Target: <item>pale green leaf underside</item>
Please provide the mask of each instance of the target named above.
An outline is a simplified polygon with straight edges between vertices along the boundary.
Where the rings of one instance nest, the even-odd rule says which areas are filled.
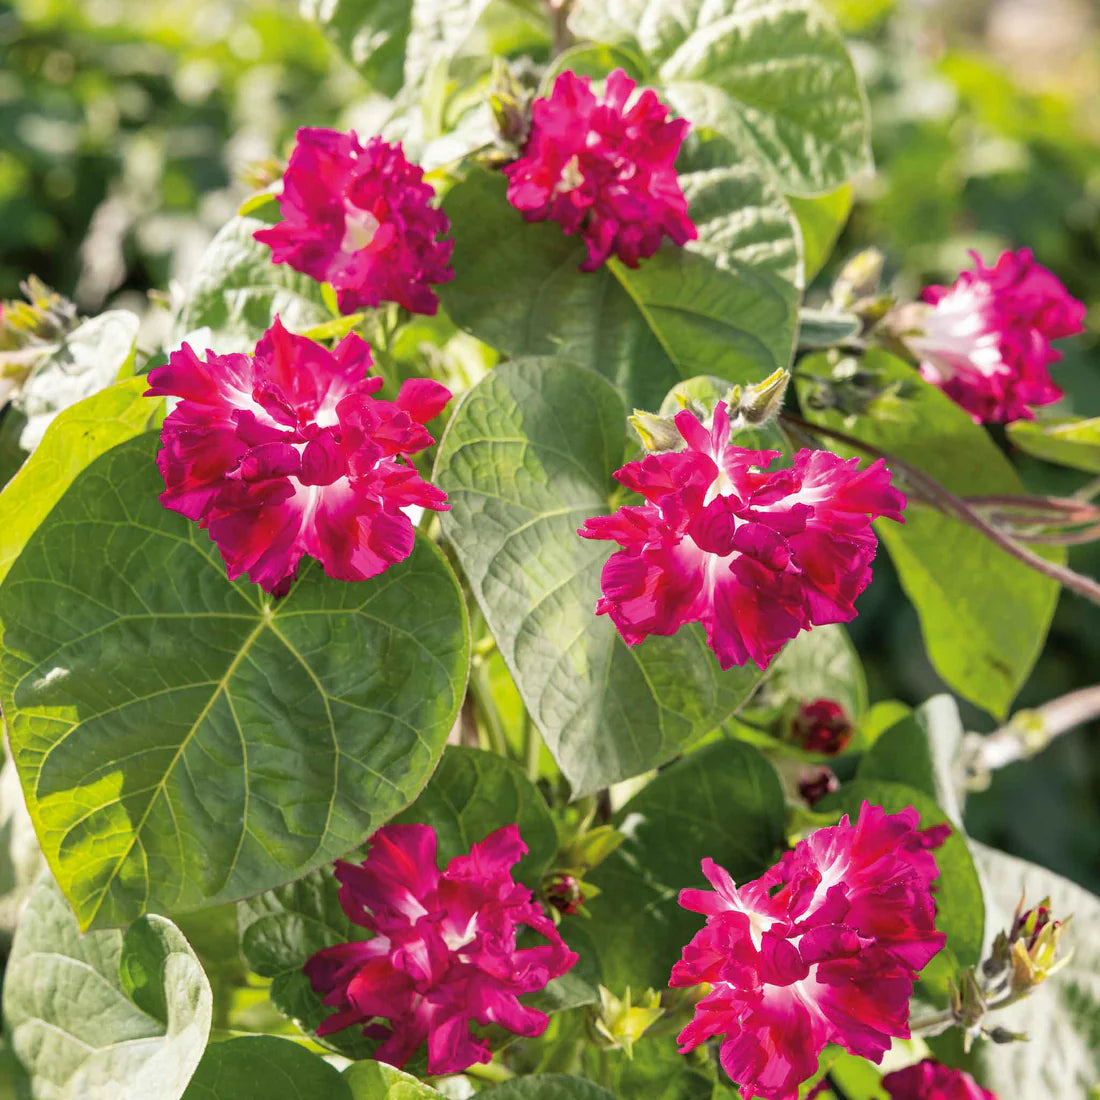
[[[328,580],[311,564],[286,598],[273,604],[254,585],[227,582],[221,558],[203,531],[160,505],[155,434],[117,446],[84,471],[28,542],[0,589],[0,687],[14,755],[43,852],[83,924],[121,924],[150,909],[168,912],[228,901],[289,881],[353,847],[413,798],[435,765],[459,706],[468,661],[464,607],[453,575],[432,545],[420,541],[410,559],[377,578],[356,585]]]
[[[1048,461],[1092,473],[1100,473],[1100,417],[1088,419],[1069,419],[1046,422],[1021,420],[1009,425],[1007,429],[1010,441],[1025,452]]]
[[[386,1064],[374,1061],[358,1061],[349,1066],[344,1073],[344,1079],[350,1089],[353,1100],[436,1100],[444,1096],[413,1076]]]
[[[614,259],[593,273],[578,270],[587,253],[581,241],[565,235],[556,223],[528,223],[506,202],[504,177],[476,170],[450,191],[444,204],[455,230],[454,265],[464,276],[440,288],[441,299],[455,323],[509,355],[556,354],[570,358],[614,382],[630,405],[655,410],[675,383],[704,373],[742,382],[758,379],[789,363],[793,349],[801,268],[800,245],[794,218],[781,195],[721,139],[688,144],[682,179],[701,238],[684,249],[668,243],[633,270]]]
[[[220,354],[236,351],[251,351],[277,314],[290,331],[303,331],[329,320],[331,315],[322,298],[320,284],[285,264],[273,264],[270,246],[256,241],[252,234],[269,223],[256,217],[238,216],[226,223],[203,253],[188,289],[188,295],[176,319],[175,337],[180,340],[193,331],[208,328],[211,332],[208,341],[195,340],[198,354],[205,352],[207,343]]]
[[[11,1049],[27,1078],[28,1094],[35,1100],[178,1100],[202,1055],[211,1023],[213,996],[199,962],[176,927],[160,916],[143,917],[125,934],[111,929],[81,936],[76,919],[56,885],[45,875],[39,882],[24,913],[6,969],[4,985],[5,1025]]]
[[[681,115],[700,128],[711,128],[741,147],[748,146],[775,171],[787,192],[814,195],[837,187],[869,164],[869,118],[865,96],[844,42],[820,7],[805,0],[582,0],[571,22],[579,34],[615,42],[636,43],[656,73],[653,82]]]
[[[1060,586],[1014,559],[969,525],[928,508],[910,504],[905,511],[905,526],[882,520],[874,526],[896,565],[902,585],[918,612],[925,644],[937,672],[955,691],[998,716],[1003,716],[1034,665],[1053,614]],[[868,351],[862,363],[885,383],[901,382],[910,388],[910,395],[897,404],[888,420],[862,416],[847,423],[838,413],[807,412],[811,419],[841,430],[916,465],[958,495],[1017,494],[1024,491],[1018,475],[985,430],[935,387],[923,382],[911,367],[883,351]],[[829,370],[822,356],[812,356],[800,362],[800,372],[822,374]],[[1049,552],[1055,559],[1063,553],[1056,548]]]
[[[456,411],[440,446],[434,479],[448,492],[452,510],[444,515],[444,533],[454,546],[475,595],[526,704],[563,772],[577,792],[587,792],[657,766],[727,718],[760,678],[754,667],[721,672],[697,625],[627,648],[606,616],[595,616],[602,567],[611,547],[581,538],[575,533],[587,517],[608,513],[612,472],[622,464],[626,412],[614,389],[590,371],[562,360],[530,359],[504,364],[470,391]]]

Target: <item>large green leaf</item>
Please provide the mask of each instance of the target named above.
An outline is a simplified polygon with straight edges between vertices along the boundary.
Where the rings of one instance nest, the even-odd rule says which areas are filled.
[[[0,495],[0,581],[4,577],[30,536],[81,470],[111,447],[146,430],[160,402],[141,396],[148,387],[147,378],[135,377],[118,383],[63,411],[49,427],[39,446]]]
[[[207,1049],[183,1096],[183,1100],[352,1100],[352,1093],[344,1077],[321,1057],[292,1041],[264,1035],[249,1035],[214,1044]]]
[[[704,884],[699,864],[704,857],[713,858],[741,882],[760,876],[775,860],[785,843],[785,806],[778,777],[766,758],[754,747],[733,740],[711,743],[663,771],[622,808],[615,820],[628,839],[590,875],[602,892],[588,904],[593,919],[585,926],[597,947],[605,985],[619,993],[628,984],[635,990],[666,987],[672,965],[701,923],[700,917],[679,907],[677,900],[681,888]]]
[[[844,627],[838,624],[827,624],[799,634],[787,645],[773,663],[764,684],[764,694],[769,701],[807,703],[823,698],[838,702],[854,722],[867,709],[867,683],[860,659]]]
[[[1060,586],[1010,556],[974,528],[931,509],[911,504],[905,511],[905,526],[881,520],[875,528],[894,560],[903,588],[918,610],[926,648],[937,671],[955,691],[1002,718],[1038,657],[1054,611]],[[907,382],[913,395],[895,404],[890,418],[859,417],[847,422],[838,413],[808,411],[807,416],[914,464],[957,495],[1016,494],[1025,491],[1018,476],[984,429],[935,387],[922,382],[906,363],[880,350],[867,351],[862,363],[884,383]],[[813,356],[799,364],[805,374],[827,374],[830,368],[823,357]]]
[[[983,944],[984,908],[982,889],[963,833],[953,826],[951,834],[934,853],[939,875],[934,884],[936,911],[936,928],[947,936],[945,948],[931,960],[922,973],[919,989],[929,999],[945,1005],[950,984],[958,967],[974,965],[979,961]],[[918,811],[921,828],[950,823],[943,810],[925,793],[912,786],[878,779],[857,778],[820,802],[815,810],[843,810],[855,821],[863,801],[883,807],[888,813],[896,813],[910,806]]]
[[[804,250],[805,278],[808,284],[829,259],[835,244],[848,218],[852,206],[853,188],[846,184],[822,195],[814,197],[788,196],[788,201],[800,225]]]
[[[663,763],[728,717],[760,678],[755,668],[721,671],[699,628],[692,626],[671,637],[652,637],[636,647],[626,647],[607,618],[595,615],[602,566],[609,553],[606,544],[582,539],[575,533],[585,518],[610,511],[611,474],[623,461],[625,410],[613,388],[591,371],[559,359],[530,359],[503,364],[467,393],[454,414],[440,446],[434,479],[449,493],[452,510],[444,515],[444,533],[454,546],[470,584],[526,704],[561,769],[577,792],[589,792]]]
[[[115,447],[82,472],[29,541],[0,588],[0,692],[21,781],[46,858],[83,924],[121,924],[148,910],[184,910],[238,898],[298,877],[354,846],[412,799],[435,765],[460,704],[468,658],[465,613],[455,578],[436,549],[422,540],[407,561],[361,585],[329,581],[311,564],[286,598],[275,603],[247,582],[229,583],[216,548],[196,526],[158,504],[157,436],[149,434]]]
[[[1075,418],[1051,421],[1018,421],[1007,426],[1008,436],[1012,443],[1028,453],[1049,461],[1091,473],[1100,473],[1100,417],[1089,419]]]
[[[451,745],[416,802],[393,820],[400,823],[425,823],[435,828],[438,840],[437,859],[441,867],[498,828],[511,823],[517,823],[531,853],[516,867],[517,877],[534,890],[558,846],[555,825],[539,792],[516,765],[493,753]],[[288,885],[240,902],[237,910],[242,952],[251,970],[272,980],[271,997],[276,1007],[311,1031],[328,1015],[301,970],[308,958],[325,947],[367,937],[366,929],[349,921],[339,903],[339,886],[330,868],[322,868]],[[335,1037],[337,1046],[356,1057],[367,1051],[356,1030],[348,1030]],[[551,990],[576,1003],[587,1003],[590,991]],[[553,1012],[568,1005],[550,1001],[537,1007]],[[364,853],[357,851],[347,858],[360,860]]]
[[[989,1023],[1027,1034],[1030,1042],[999,1045],[980,1041],[973,1050],[979,1078],[1000,1097],[1057,1097],[1061,1100],[1093,1100],[1100,1075],[1100,914],[1100,898],[1044,868],[971,841],[975,859],[985,882],[991,934],[1008,927],[1022,895],[1031,906],[1050,896],[1053,915],[1062,921],[1072,913],[1073,921],[1065,935],[1065,950],[1073,949],[1073,960],[1027,999],[989,1016]]]
[[[543,797],[519,767],[495,753],[464,747],[449,746],[427,785],[413,804],[395,818],[396,823],[429,823],[437,833],[439,862],[443,865],[456,856],[467,853],[472,845],[506,824],[517,823],[529,852],[514,870],[515,877],[533,889],[538,887],[542,875],[557,851],[558,843],[556,827]]]
[[[216,352],[251,351],[276,314],[291,331],[303,331],[329,320],[331,315],[322,298],[320,284],[285,264],[274,264],[270,247],[254,240],[252,234],[269,224],[257,217],[237,216],[224,225],[206,249],[193,276],[174,328],[178,340],[195,330],[209,328],[209,343]],[[207,348],[195,347],[200,354]]]
[[[54,882],[44,876],[34,891],[17,933],[3,982],[5,1025],[11,1048],[25,1076],[26,1093],[35,1100],[89,1100],[107,1096],[115,1100],[179,1100],[202,1055],[211,1021],[211,992],[203,971],[187,942],[171,922],[159,916],[143,917],[124,932],[110,930],[81,935],[74,915]]]
[[[480,1094],[492,1100],[614,1100],[613,1094],[584,1078],[560,1074],[548,1074],[517,1078],[496,1086]]]
[[[655,411],[675,383],[705,373],[740,382],[762,378],[789,363],[795,334],[800,264],[795,222],[781,195],[723,141],[693,142],[685,154],[682,181],[699,223],[700,239],[684,249],[668,244],[633,270],[614,259],[594,273],[578,270],[587,252],[578,238],[566,236],[555,222],[529,224],[506,202],[504,176],[475,169],[449,192],[443,205],[452,221],[455,244],[454,265],[464,276],[440,288],[441,299],[455,322],[489,344],[510,355],[561,354],[614,381],[630,404]]]
[[[743,148],[747,144],[776,171],[786,190],[798,194],[814,194],[836,188],[869,163],[868,140],[869,119],[864,93],[843,41],[822,10],[809,0],[610,0],[580,0],[571,23],[580,34],[609,41],[635,43],[656,71],[656,82],[677,111],[698,127],[710,127]]]

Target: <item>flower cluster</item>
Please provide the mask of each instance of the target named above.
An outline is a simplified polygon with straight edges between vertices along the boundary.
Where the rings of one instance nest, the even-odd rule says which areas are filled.
[[[383,379],[367,375],[372,362],[368,344],[350,334],[331,352],[311,340],[289,333],[277,319],[250,354],[199,356],[186,344],[150,374],[148,395],[180,398],[164,423],[158,465],[165,483],[161,503],[205,527],[221,552],[231,580],[243,574],[275,595],[286,594],[304,554],[319,559],[330,578],[361,581],[408,557],[414,544],[414,529],[406,508],[447,509],[445,493],[424,481],[401,457],[419,452],[434,441],[422,424],[440,413],[451,395],[445,387],[426,378],[405,382],[395,403],[374,398]]]
[[[1033,418],[1032,408],[1058,401],[1063,393],[1052,381],[1047,368],[1062,357],[1051,345],[1051,340],[1080,333],[1085,312],[1084,304],[1072,298],[1054,274],[1034,260],[1031,250],[1004,251],[993,268],[986,267],[978,255],[973,252],[974,270],[962,272],[953,287],[933,286],[924,289],[923,300],[932,307],[923,316],[919,332],[905,336],[909,346],[919,358],[922,377],[936,385],[979,422],[1005,422]]]
[[[882,1086],[889,1094],[891,1100],[998,1100],[995,1094],[979,1086],[970,1075],[963,1071],[951,1068],[930,1059],[886,1075],[882,1078]]]
[[[698,1002],[692,1022],[680,1033],[681,1052],[688,1052],[715,1035],[725,1036],[720,1049],[721,1064],[745,1097],[793,1100],[799,1085],[816,1071],[819,1053],[831,1042],[878,1063],[894,1037],[908,1037],[909,1000],[917,974],[943,946],[945,936],[935,931],[931,882],[939,874],[930,850],[943,842],[949,832],[947,825],[919,831],[917,813],[911,807],[892,815],[865,802],[854,826],[846,816],[837,826],[820,829],[799,844],[762,877],[738,888],[726,871],[708,858],[702,868],[714,891],[687,889],[680,894],[680,905],[707,918],[704,928],[690,941],[671,974],[672,987],[708,984],[712,990]]]
[[[673,163],[690,124],[684,120],[668,120],[668,109],[650,89],[634,97],[636,85],[621,69],[608,76],[604,98],[597,98],[588,79],[567,71],[557,77],[550,97],[535,100],[531,130],[523,155],[504,169],[509,181],[507,199],[530,221],[553,219],[569,234],[581,233],[589,254],[580,269],[594,272],[613,252],[631,268],[657,251],[664,235],[680,246],[697,236]]]
[[[501,827],[438,871],[435,830],[425,825],[389,825],[375,833],[363,864],[336,863],[341,905],[351,920],[373,933],[370,939],[329,947],[313,955],[304,971],[327,1006],[338,1008],[318,1029],[323,1036],[353,1025],[364,1025],[364,1034],[384,1040],[374,1053],[378,1060],[402,1067],[421,1043],[427,1041],[429,1074],[455,1073],[490,1059],[489,1042],[471,1035],[470,1023],[495,1024],[526,1037],[542,1034],[549,1020],[544,1013],[520,1004],[518,996],[539,990],[578,961],[526,888],[513,880],[511,869],[527,851],[516,825]],[[517,927],[526,925],[549,941],[543,945],[516,949]]]
[[[414,313],[435,314],[439,301],[429,286],[454,278],[449,263],[454,241],[436,239],[449,230],[449,219],[433,205],[434,191],[423,179],[423,170],[406,159],[400,144],[388,144],[377,136],[362,145],[355,134],[316,128],[299,129],[296,144],[283,179],[280,207],[284,221],[254,234],[256,240],[271,246],[273,262],[285,263],[319,281],[332,284],[341,310],[345,312],[395,301]]]
[[[906,498],[890,486],[890,475],[880,460],[860,471],[858,460],[843,460],[829,452],[802,450],[794,455],[792,467],[771,472],[765,469],[780,452],[747,450],[731,445],[727,407],[719,402],[709,431],[690,410],[679,413],[674,421],[687,446],[684,451],[649,455],[618,470],[615,478],[645,498],[642,506],[624,506],[611,516],[592,518],[578,531],[583,537],[617,542],[621,547],[604,566],[598,613],[609,615],[627,644],[635,645],[649,635],[671,635],[687,622],[701,622],[723,669],[753,660],[762,669],[802,628],[854,618],[854,601],[869,583],[877,543],[870,520],[882,515],[900,522]]]

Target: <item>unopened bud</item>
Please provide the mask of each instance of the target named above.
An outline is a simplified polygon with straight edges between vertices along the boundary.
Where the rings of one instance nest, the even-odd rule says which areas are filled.
[[[571,874],[559,873],[550,877],[543,887],[543,896],[548,905],[563,915],[574,915],[580,911],[586,898],[581,888],[580,880]]]
[[[827,795],[839,790],[840,785],[837,776],[827,767],[822,765],[804,769],[798,779],[798,790],[800,795],[809,806],[813,806]]]
[[[518,153],[525,143],[529,132],[531,95],[505,62],[497,57],[494,61],[489,96],[489,101],[495,129],[501,143],[513,149]]]
[[[780,368],[759,383],[732,386],[724,398],[728,408],[732,432],[746,427],[759,428],[768,425],[777,417],[782,407],[791,376],[785,369]]]
[[[885,258],[882,252],[874,248],[869,248],[855,255],[845,264],[833,285],[832,296],[833,302],[842,308],[847,308],[859,299],[866,298],[876,294],[879,288],[884,268]]]
[[[997,1026],[990,1029],[986,1029],[984,1033],[986,1037],[996,1044],[1005,1044],[1022,1041],[1028,1041],[1028,1036],[1024,1033],[1011,1031],[1003,1027]]]
[[[843,751],[851,741],[854,731],[850,720],[843,707],[834,701],[825,698],[801,705],[791,722],[790,737],[794,744],[808,751],[832,755],[836,755]]]
[[[633,414],[627,419],[637,434],[644,448],[651,453],[660,453],[678,450],[684,446],[684,440],[676,426],[673,417],[654,414],[636,408]]]
[[[593,1022],[598,1042],[604,1047],[622,1050],[628,1057],[632,1057],[633,1045],[663,1013],[660,994],[651,989],[646,990],[637,1005],[632,1005],[631,988],[627,987],[622,998],[617,998],[606,987],[599,985],[600,1004],[598,1012]]]
[[[1013,991],[1018,992],[1028,991],[1044,981],[1068,962],[1070,953],[1058,958],[1059,942],[1069,919],[1060,921],[1053,918],[1050,908],[1050,899],[1046,898],[1038,906],[1024,911],[1022,898],[1017,910],[1013,923],[1008,935]]]

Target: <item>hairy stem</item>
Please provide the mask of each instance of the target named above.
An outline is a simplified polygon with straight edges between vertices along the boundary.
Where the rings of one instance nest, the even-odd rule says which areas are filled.
[[[1043,557],[1017,542],[1013,538],[980,515],[968,503],[915,466],[893,454],[839,430],[811,423],[790,413],[781,413],[778,419],[783,426],[795,429],[799,434],[830,439],[875,458],[880,458],[915,489],[922,500],[943,513],[958,519],[977,530],[1015,559],[1095,603],[1100,604],[1100,583]]]

